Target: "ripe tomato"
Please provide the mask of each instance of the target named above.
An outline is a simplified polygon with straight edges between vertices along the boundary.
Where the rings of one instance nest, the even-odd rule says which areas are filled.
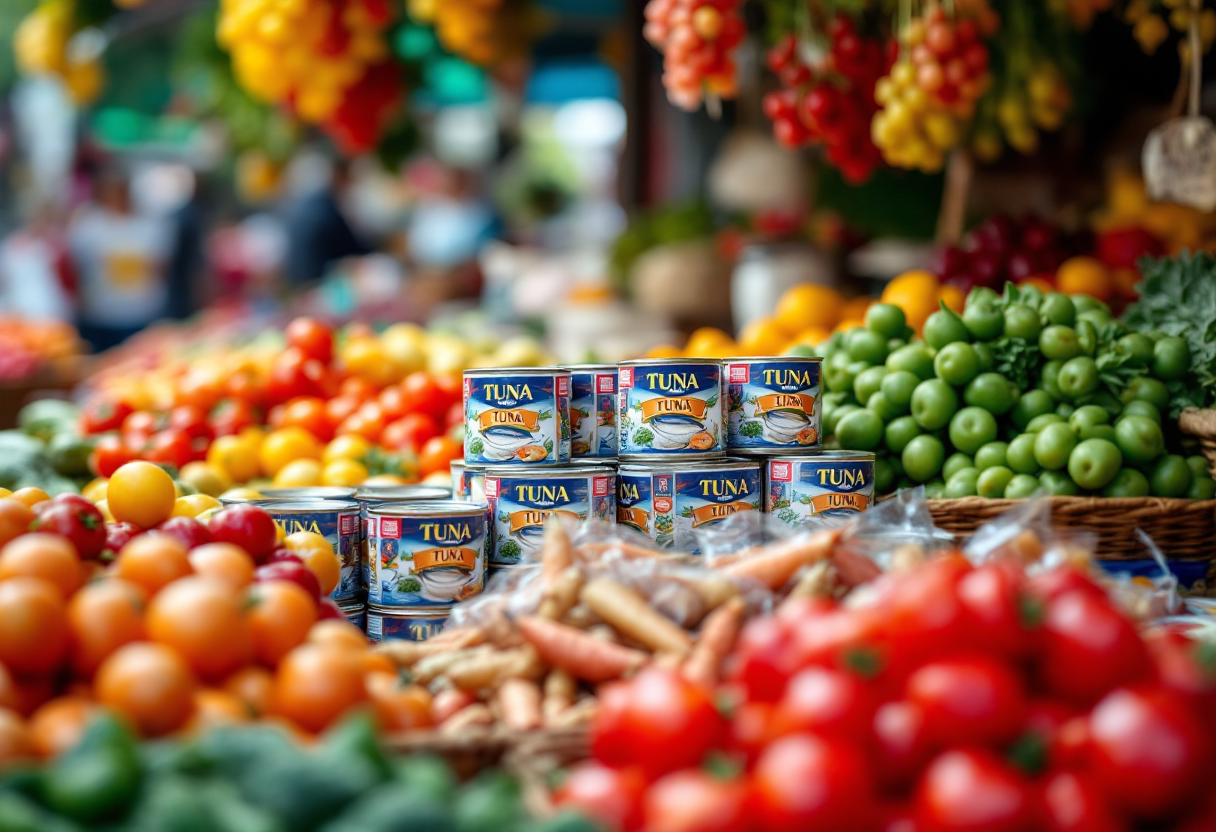
[[[926,832],[1035,832],[1033,804],[1028,785],[1019,773],[994,754],[982,749],[951,750],[936,758],[925,771],[917,788],[916,803],[917,829]]]
[[[447,412],[453,404],[463,404],[463,377],[461,373],[440,372],[432,375],[435,384],[441,392],[444,403],[443,412]]]
[[[169,733],[185,723],[193,708],[195,681],[185,661],[172,649],[160,644],[137,642],[120,647],[102,663],[96,674],[94,688],[98,703],[113,710],[134,725],[144,737],[154,737]]]
[[[646,783],[640,772],[634,769],[613,769],[594,762],[580,764],[571,770],[554,796],[554,805],[579,811],[594,819],[610,832],[633,832],[643,827],[642,802]]]
[[[8,498],[0,498],[0,545],[4,545],[20,535],[26,533],[34,517],[32,510],[21,502]]]
[[[169,519],[154,528],[157,533],[169,536],[179,541],[188,550],[211,542],[211,537],[207,527],[192,517],[176,516]]]
[[[45,703],[32,714],[28,724],[31,741],[36,752],[44,758],[53,758],[75,746],[81,739],[90,721],[99,712],[96,703],[77,696],[63,696]]]
[[[86,585],[71,598],[67,611],[71,647],[70,652],[73,669],[82,677],[91,678],[102,662],[120,646],[144,639],[144,612],[147,594],[137,585],[117,578],[109,578]]]
[[[1061,771],[1048,776],[1042,787],[1043,818],[1046,824],[1046,832],[1127,832],[1129,825],[1105,798],[1092,776],[1069,771]]]
[[[314,318],[299,317],[292,320],[287,326],[285,332],[288,345],[299,350],[308,357],[327,364],[333,359],[333,333],[330,327]]]
[[[317,608],[317,613],[318,621],[336,620],[347,621],[345,614],[333,599],[329,597],[322,597],[318,603]]]
[[[407,449],[416,453],[431,439],[441,435],[439,424],[430,416],[420,413],[414,413],[405,416],[387,425],[381,437],[381,444],[393,450]]]
[[[906,686],[906,698],[921,709],[930,738],[942,748],[967,744],[1003,744],[1014,740],[1024,724],[1026,705],[1025,695],[1020,677],[1006,665],[982,655],[938,661],[923,665],[909,676]]]
[[[271,706],[273,687],[273,675],[265,668],[252,666],[241,669],[228,678],[224,684],[224,689],[242,702],[251,714],[256,718],[260,718],[268,714]]]
[[[1179,634],[1168,633],[1148,641],[1159,684],[1187,703],[1193,713],[1205,721],[1210,730],[1216,728],[1216,679],[1206,658],[1204,645]]]
[[[873,722],[873,733],[877,776],[882,784],[897,791],[912,783],[933,753],[933,748],[926,727],[925,715],[918,705],[905,701],[894,701],[882,705],[876,710]]]
[[[32,486],[28,486],[17,490],[8,495],[8,498],[20,502],[32,510],[37,514],[39,504],[43,503],[47,503],[50,499],[49,495],[42,489]]]
[[[322,645],[302,645],[284,656],[276,674],[272,697],[272,711],[291,720],[306,730],[313,732],[321,731],[367,698],[359,655],[351,651]]]
[[[0,551],[0,581],[21,577],[39,578],[56,587],[65,600],[81,586],[83,580],[80,560],[71,542],[58,534],[36,533],[21,536],[5,545]]]
[[[286,537],[284,543],[315,576],[320,586],[320,595],[327,596],[334,591],[341,578],[341,561],[331,545],[323,536],[310,532],[296,532]]]
[[[60,589],[54,584],[36,577],[15,577],[0,582],[0,664],[18,674],[47,674],[57,669],[65,657],[68,649],[68,629],[66,619],[66,606]]]
[[[339,396],[353,399],[360,404],[370,399],[377,397],[380,391],[378,387],[362,376],[352,376],[343,380],[339,389]]]
[[[391,421],[399,419],[408,413],[407,403],[404,392],[400,385],[390,385],[382,390],[377,397],[377,401],[387,420]]]
[[[333,437],[333,424],[326,413],[325,402],[319,398],[311,397],[303,397],[294,399],[287,403],[283,411],[281,427],[297,426],[306,430],[319,440],[327,442]]]
[[[239,725],[250,721],[249,711],[244,702],[228,691],[211,688],[196,689],[192,713],[183,730],[187,734],[204,732],[219,726]]]
[[[149,462],[173,466],[179,470],[195,458],[195,450],[190,436],[183,430],[175,428],[168,428],[150,436],[148,446],[143,455]]]
[[[37,753],[33,742],[31,732],[20,715],[11,709],[0,708],[0,766],[8,767],[15,763],[31,760]]]
[[[426,414],[437,420],[443,417],[452,401],[449,394],[437,384],[435,379],[426,371],[419,371],[410,374],[402,381],[401,386],[406,412]]]
[[[741,780],[718,780],[701,770],[686,770],[669,774],[653,784],[645,795],[643,813],[645,829],[649,832],[743,832],[749,827],[746,810],[748,791]]]
[[[102,396],[91,399],[82,410],[80,418],[80,429],[82,433],[87,435],[120,430],[125,420],[134,411],[130,404],[122,400],[114,401],[109,398]]]
[[[267,580],[254,583],[248,590],[249,607],[248,618],[253,640],[255,658],[264,665],[274,667],[291,651],[304,642],[317,617],[317,604],[313,597],[298,584],[282,580]]]
[[[1016,657],[1025,655],[1031,647],[1032,633],[1039,623],[1032,618],[1038,607],[1032,608],[1032,599],[1021,591],[1019,575],[1005,564],[991,563],[980,566],[960,579],[958,586],[959,599],[977,626],[975,632],[984,651],[993,650],[1003,655]]]
[[[459,425],[463,425],[465,417],[464,406],[462,402],[458,401],[450,406],[444,419],[443,424],[445,430],[449,430]]]
[[[613,684],[602,689],[599,708],[592,726],[592,747],[597,759],[610,765],[625,766],[635,765],[653,777],[681,768],[698,765],[723,734],[724,724],[708,693],[672,671],[650,667],[629,681]]]
[[[119,553],[113,568],[115,576],[140,586],[149,596],[153,596],[169,583],[193,573],[185,546],[174,538],[155,533],[139,535],[125,545]]]
[[[226,399],[218,404],[207,418],[207,423],[215,437],[230,436],[238,435],[244,428],[256,425],[260,422],[258,413],[253,406],[239,399]]]
[[[791,677],[773,716],[773,730],[776,737],[798,732],[812,732],[820,735],[847,738],[861,736],[867,731],[871,723],[875,706],[871,687],[849,673],[819,668],[807,668]]]
[[[728,679],[744,688],[748,701],[775,703],[782,697],[788,678],[798,668],[791,648],[793,637],[791,625],[779,617],[767,616],[749,621],[742,629],[727,670]]]
[[[210,440],[214,437],[214,433],[207,420],[206,412],[191,405],[179,405],[170,411],[168,419],[169,427],[183,431],[189,436],[191,440],[200,439]]]
[[[113,559],[124,546],[133,538],[143,533],[141,529],[133,524],[126,522],[106,523],[106,541],[103,551],[103,555]]]
[[[99,438],[90,455],[89,465],[92,472],[99,477],[110,477],[122,466],[136,458],[136,452],[118,435],[107,435]]]
[[[59,496],[49,503],[49,507],[39,513],[29,526],[31,530],[65,537],[80,558],[86,559],[98,556],[104,548],[106,540],[105,521],[96,507],[86,501],[63,501]]]
[[[170,476],[162,469],[148,462],[136,461],[124,465],[110,477],[107,492],[107,501],[109,509],[116,521],[127,521],[145,529],[153,527],[169,517],[172,513],[176,497],[176,489]]]
[[[1095,706],[1089,717],[1092,769],[1107,800],[1140,820],[1161,820],[1180,814],[1205,785],[1213,758],[1211,746],[1206,740],[1202,725],[1175,696],[1159,688],[1120,688],[1110,693]]]
[[[441,436],[428,440],[422,447],[418,458],[419,474],[424,477],[432,473],[448,470],[452,461],[463,459],[463,448],[461,443],[449,437]]]
[[[254,580],[258,582],[279,581],[286,581],[297,585],[306,592],[315,604],[320,598],[320,584],[316,575],[301,562],[293,562],[286,560],[280,560],[257,567]]]
[[[215,679],[230,674],[246,663],[252,651],[250,630],[245,615],[242,598],[225,583],[213,578],[194,576],[175,581],[149,602],[146,624],[149,638],[172,649],[186,661],[197,675],[206,679]]]
[[[240,590],[252,583],[254,577],[255,565],[251,557],[241,548],[229,543],[207,543],[190,550],[188,558],[195,574],[221,581],[234,590]]]
[[[396,672],[378,672],[369,675],[367,681],[368,693],[373,703],[377,722],[382,731],[392,732],[430,728],[434,725],[431,693],[419,685],[404,683]]]
[[[166,421],[164,417],[147,410],[138,410],[131,413],[123,420],[122,429],[124,436],[128,434],[150,436],[166,426]]]
[[[325,407],[326,416],[332,426],[339,425],[356,412],[363,403],[362,399],[347,395],[340,395],[327,401]]]
[[[277,531],[273,519],[261,508],[245,504],[238,504],[225,507],[212,515],[208,522],[208,527],[213,541],[233,544],[242,548],[257,562],[261,562],[277,545]]]
[[[765,832],[795,832],[799,830],[818,829],[846,832],[869,829],[875,798],[874,784],[864,755],[851,744],[804,734],[794,734],[771,743],[757,761],[752,774],[754,818]]]
[[[1042,681],[1051,692],[1082,704],[1090,704],[1113,688],[1146,678],[1151,671],[1151,663],[1146,647],[1132,623],[1113,607],[1108,599],[1085,588],[1065,592],[1049,602],[1041,632],[1038,672]]]
[[[250,367],[244,367],[236,371],[227,377],[224,384],[224,391],[231,400],[242,403],[251,408],[264,408],[268,402],[268,380],[261,375],[258,371]],[[217,430],[217,435],[227,435],[221,433]]]
[[[289,347],[274,360],[268,382],[269,400],[276,403],[282,403],[294,398],[307,396],[325,398],[332,392],[332,379],[326,365],[314,358],[309,357],[298,348]]]
[[[363,437],[370,442],[377,442],[385,427],[385,419],[378,402],[370,401],[361,405],[358,409],[339,424],[335,431],[337,435],[346,435],[355,434]]]

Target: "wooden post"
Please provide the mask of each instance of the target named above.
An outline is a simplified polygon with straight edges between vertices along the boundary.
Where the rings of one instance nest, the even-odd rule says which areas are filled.
[[[974,164],[969,151],[958,149],[950,154],[947,164],[945,180],[936,233],[936,243],[941,244],[955,244],[960,239],[964,228],[971,184],[974,172]]]

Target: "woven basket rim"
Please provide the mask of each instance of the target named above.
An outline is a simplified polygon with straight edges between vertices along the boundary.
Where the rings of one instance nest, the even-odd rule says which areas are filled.
[[[1216,499],[1208,500],[1193,500],[1185,498],[1146,497],[1124,498],[1093,496],[1053,496],[1044,498],[1054,507],[1074,508],[1096,503],[1102,506],[1114,509],[1132,510],[1155,506],[1164,509],[1173,509],[1201,511],[1216,510]],[[933,507],[966,509],[972,507],[989,509],[997,504],[1006,504],[1010,506],[1023,505],[1027,503],[1026,499],[991,498],[975,496],[970,497],[933,499],[926,501]]]
[[[1180,414],[1178,422],[1180,429],[1185,433],[1204,439],[1216,440],[1216,409],[1208,408],[1203,409],[1195,408],[1187,408]]]

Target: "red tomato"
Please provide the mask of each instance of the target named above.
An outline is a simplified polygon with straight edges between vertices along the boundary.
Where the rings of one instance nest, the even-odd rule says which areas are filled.
[[[752,776],[752,815],[764,832],[803,832],[809,830],[844,832],[870,829],[876,796],[871,773],[865,757],[851,744],[796,733],[770,744],[757,761]]]
[[[1038,670],[1041,680],[1051,692],[1082,704],[1091,704],[1112,688],[1146,678],[1151,671],[1151,664],[1146,647],[1132,623],[1113,607],[1107,598],[1084,588],[1065,592],[1049,602],[1041,633]]]
[[[104,397],[95,397],[82,410],[80,418],[80,429],[83,434],[93,434],[119,430],[123,425],[124,421],[133,411],[131,405],[121,400],[116,402]]]
[[[445,401],[445,410],[450,408],[452,404],[463,404],[463,377],[461,373],[435,373],[433,377],[434,382],[441,392]]]
[[[762,617],[750,621],[743,627],[727,669],[729,679],[742,687],[749,701],[775,703],[782,698],[788,678],[798,669],[792,649],[793,635],[790,625],[776,617]]]
[[[182,543],[188,550],[212,542],[212,537],[207,527],[193,517],[178,516],[172,517],[155,527],[156,532],[170,536]]]
[[[346,620],[346,615],[332,598],[326,597],[320,599],[317,608],[317,620],[335,619],[336,620]]]
[[[305,317],[297,317],[287,325],[285,332],[288,345],[298,349],[308,357],[327,365],[333,358],[333,333],[330,327],[313,318]]]
[[[154,463],[171,465],[179,469],[183,467],[195,458],[195,451],[191,438],[185,431],[175,428],[167,428],[152,436],[143,455],[145,459]]]
[[[132,523],[126,522],[105,523],[106,538],[103,553],[107,553],[111,557],[115,556],[130,540],[144,533],[142,529]]]
[[[440,435],[440,427],[431,416],[420,413],[412,413],[397,420],[386,426],[381,437],[381,444],[393,450],[407,449],[416,453],[426,442]]]
[[[991,563],[979,567],[962,577],[958,585],[958,596],[968,613],[977,625],[976,634],[985,652],[992,650],[1008,656],[1024,656],[1031,648],[1031,633],[1038,623],[1030,615],[1031,600],[1021,591],[1021,577],[1005,564]]]
[[[122,426],[123,435],[131,434],[149,436],[163,428],[166,423],[163,417],[146,410],[141,410],[133,412],[124,419]]]
[[[253,369],[246,368],[236,371],[225,380],[225,391],[227,396],[234,400],[242,402],[254,408],[264,408],[268,403],[268,381]]]
[[[775,707],[768,702],[746,701],[739,704],[733,711],[729,725],[730,735],[728,745],[731,750],[741,753],[749,763],[754,761],[774,735],[772,726]]]
[[[884,644],[877,607],[862,607],[853,609],[837,608],[801,620],[794,630],[792,653],[796,667],[814,665],[831,667],[856,666],[859,662],[869,665],[885,665],[890,651]]]
[[[303,589],[317,602],[320,598],[320,585],[316,575],[303,564],[298,562],[294,563],[286,560],[279,560],[272,563],[267,563],[258,567],[255,571],[255,580],[261,582],[281,580],[295,583]]]
[[[708,693],[673,671],[650,667],[628,681],[616,683],[601,689],[600,702],[592,727],[592,748],[597,760],[616,767],[636,766],[653,777],[681,768],[698,765],[723,734],[723,721]]]
[[[848,673],[814,667],[799,672],[790,678],[783,697],[778,703],[773,719],[773,735],[780,736],[798,732],[810,732],[825,736],[852,738],[863,736],[870,726],[875,708],[871,686]]]
[[[920,707],[907,701],[894,701],[881,706],[876,710],[873,722],[874,747],[876,752],[877,774],[883,784],[895,790],[900,790],[912,783],[932,755],[933,749],[926,727],[925,717]]]
[[[276,546],[263,562],[267,564],[282,562],[298,563],[302,564],[303,560],[294,552],[281,544]]]
[[[90,455],[90,468],[94,474],[100,477],[109,477],[123,465],[135,459],[136,455],[124,442],[120,435],[110,434],[99,438]]]
[[[341,395],[326,401],[325,408],[327,418],[332,425],[339,425],[358,410],[362,403],[361,399],[347,395]]]
[[[450,437],[443,436],[430,439],[423,445],[419,453],[419,474],[424,477],[435,472],[448,470],[451,461],[463,459],[463,447],[461,443]]]
[[[1115,811],[1090,776],[1069,771],[1049,775],[1042,787],[1043,816],[1046,823],[1045,832],[1126,832],[1130,826]]]
[[[306,396],[326,398],[331,390],[332,384],[328,369],[317,359],[309,357],[296,347],[289,347],[274,360],[269,378],[268,389],[270,400],[277,403],[289,401],[294,398]]]
[[[273,519],[261,508],[246,504],[236,504],[221,509],[211,516],[208,522],[208,529],[214,542],[232,543],[244,549],[257,562],[263,562],[276,546],[276,528]]]
[[[924,772],[917,789],[916,802],[918,832],[1037,832],[1034,822],[1033,802],[1027,784],[1021,775],[993,753],[980,749],[951,750],[936,758]]]
[[[934,662],[922,666],[909,677],[906,687],[907,699],[920,707],[925,717],[926,729],[932,741],[943,747],[971,744],[986,745],[1007,743],[1016,738],[1024,723],[1026,707],[1025,695],[1020,677],[1004,664],[982,655]]]
[[[891,664],[890,674],[897,678],[929,657],[940,655],[941,645],[948,645],[955,650],[965,649],[974,642],[977,626],[958,594],[958,587],[964,577],[972,571],[971,565],[962,557],[948,556],[934,559],[924,566],[909,572],[888,574],[885,579],[891,581],[890,602],[883,615],[883,629],[889,639],[887,659]]]
[[[1034,698],[1027,701],[1023,733],[1032,733],[1049,743],[1054,741],[1065,725],[1076,716],[1076,711],[1058,700],[1039,698]]]
[[[1095,706],[1089,717],[1092,770],[1102,791],[1110,802],[1140,820],[1162,820],[1180,815],[1206,785],[1213,760],[1212,749],[1201,723],[1175,696],[1159,688],[1121,688],[1110,693]]]
[[[559,807],[581,811],[602,825],[609,832],[632,832],[642,827],[642,803],[645,781],[638,771],[631,769],[613,769],[593,762],[581,764],[572,769],[554,796],[554,803]]]
[[[443,423],[445,430],[449,430],[459,425],[463,425],[465,416],[464,407],[462,402],[457,401],[450,406]]]
[[[364,403],[352,414],[340,423],[335,431],[337,435],[355,434],[363,437],[374,443],[378,442],[385,428],[384,416],[377,402],[371,401]]]
[[[1149,640],[1149,647],[1156,667],[1158,683],[1188,704],[1193,714],[1206,722],[1210,731],[1216,731],[1216,676],[1206,655],[1208,647],[1177,633],[1168,633]]]
[[[77,495],[69,495],[77,499],[65,501],[58,497],[51,501],[38,504],[48,506],[38,512],[30,525],[30,530],[60,535],[68,540],[82,559],[94,558],[100,555],[106,544],[106,524],[100,512],[90,503]]]
[[[239,434],[241,430],[247,427],[259,424],[259,415],[254,406],[240,399],[228,399],[219,403],[208,417],[208,423],[215,436],[227,436]]]
[[[281,422],[281,427],[298,426],[306,430],[319,440],[327,442],[334,436],[333,424],[326,412],[325,402],[321,398],[311,397],[301,397],[293,399],[286,404],[282,413]]]
[[[1084,590],[1105,598],[1105,591],[1099,587],[1084,573],[1072,566],[1061,566],[1046,572],[1035,575],[1027,579],[1026,586],[1029,591],[1048,601],[1054,600],[1065,593],[1075,590]]]
[[[169,426],[183,431],[193,440],[198,439],[210,440],[214,437],[214,433],[207,421],[205,412],[196,407],[189,405],[181,405],[172,409],[169,415]]]
[[[700,770],[686,770],[670,774],[655,782],[646,793],[643,809],[644,827],[648,832],[744,832],[748,827],[746,812],[747,789],[740,780],[719,780]]]
[[[424,371],[418,371],[407,376],[400,385],[402,390],[407,412],[425,413],[435,419],[441,418],[451,403],[449,396],[436,382],[430,374]]]
[[[403,389],[398,385],[390,385],[380,392],[377,400],[387,420],[392,421],[399,419],[409,413],[407,403]]]
[[[368,380],[360,376],[352,376],[343,380],[339,389],[339,395],[348,396],[357,400],[361,403],[377,397],[380,391],[378,387]]]

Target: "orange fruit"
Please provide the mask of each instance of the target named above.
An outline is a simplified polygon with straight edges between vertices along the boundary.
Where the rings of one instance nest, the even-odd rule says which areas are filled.
[[[37,709],[31,716],[28,724],[34,750],[42,757],[53,757],[75,746],[82,736],[90,720],[98,711],[97,705],[85,698],[76,696],[62,696],[48,702]]]
[[[274,683],[272,673],[264,668],[251,666],[239,670],[224,682],[224,690],[236,697],[252,715],[259,718],[266,715],[270,710]]]
[[[110,513],[119,521],[131,522],[143,529],[148,529],[169,518],[173,512],[177,495],[173,480],[163,469],[149,462],[137,461],[122,465],[109,480],[106,500]]]
[[[57,669],[67,654],[69,638],[65,602],[58,586],[40,578],[22,576],[0,582],[0,662],[16,674],[47,674]]]
[[[653,347],[645,353],[645,358],[672,358],[683,356],[683,351],[679,348],[669,344],[661,344]]]
[[[164,735],[182,726],[192,713],[194,705],[195,680],[185,660],[170,648],[163,645],[139,642],[122,647],[105,660],[97,672],[95,687],[98,702],[126,718],[142,735],[152,737]]]
[[[311,628],[306,639],[307,643],[327,645],[346,648],[360,652],[366,650],[370,644],[365,634],[357,627],[347,620],[335,619],[327,619],[318,622]]]
[[[746,325],[740,333],[738,340],[739,354],[753,356],[766,356],[779,355],[784,348],[789,339],[789,334],[775,318],[760,318]]]
[[[12,710],[5,708],[0,708],[0,769],[4,768],[11,763],[32,758],[35,753],[31,733],[19,714]]]
[[[842,311],[841,319],[860,319],[864,320],[865,314],[869,307],[874,303],[873,299],[866,296],[859,296],[845,301]]]
[[[966,293],[960,288],[951,284],[944,284],[940,287],[938,296],[940,301],[943,301],[948,308],[958,314],[963,313],[966,297]]]
[[[0,581],[21,577],[40,578],[56,586],[66,600],[80,587],[82,580],[80,561],[72,543],[61,535],[35,532],[23,535],[7,543],[0,551]]]
[[[144,612],[146,604],[146,592],[138,585],[116,578],[108,578],[85,586],[71,598],[67,610],[72,665],[78,675],[87,678],[91,677],[103,661],[118,648],[144,637]]]
[[[171,648],[186,660],[195,674],[203,678],[216,678],[230,674],[246,663],[251,653],[251,639],[241,596],[222,580],[201,576],[193,576],[173,582],[151,600],[147,614],[147,632],[150,639]]]
[[[845,303],[839,292],[832,288],[814,283],[807,283],[795,286],[785,292],[775,305],[774,316],[781,327],[789,333],[796,333],[812,326],[833,328],[844,314]]]
[[[30,508],[39,503],[50,499],[49,495],[42,489],[34,487],[26,487],[17,490],[11,494],[9,498],[13,499]]]
[[[177,540],[166,535],[151,533],[138,536],[126,544],[119,553],[114,565],[114,575],[142,587],[151,596],[173,581],[191,574],[192,570],[186,547]]]
[[[249,722],[251,715],[250,711],[242,700],[232,693],[222,689],[204,688],[195,691],[193,712],[185,727],[187,732],[197,732],[224,725],[231,725]]]
[[[928,316],[938,309],[938,299],[940,284],[935,275],[925,270],[913,270],[899,275],[887,283],[881,297],[882,302],[894,304],[904,310],[908,325],[919,332]]]
[[[324,645],[304,644],[284,656],[276,674],[271,704],[275,713],[291,720],[306,730],[313,732],[321,731],[367,697],[360,657],[351,651]]]
[[[713,327],[702,327],[691,334],[684,348],[684,354],[690,357],[727,357],[727,354],[737,350],[734,340],[728,334],[721,330]]]
[[[249,590],[249,610],[247,615],[251,631],[255,658],[264,665],[273,667],[290,651],[304,642],[317,617],[316,604],[304,589],[294,583],[278,580],[255,583]]]
[[[394,732],[433,727],[435,722],[432,712],[432,696],[425,688],[418,685],[402,683],[397,673],[376,672],[368,675],[366,684],[380,728],[385,731]]]
[[[808,327],[797,334],[788,342],[787,346],[803,345],[816,346],[828,340],[833,332],[829,329],[821,327]]]
[[[341,561],[328,541],[321,535],[310,532],[296,532],[287,536],[284,541],[285,546],[299,557],[304,564],[318,579],[322,596],[328,596],[338,584],[341,578]]]
[[[208,543],[188,551],[188,561],[196,574],[219,580],[227,584],[231,589],[239,590],[253,582],[256,565],[251,557],[241,548],[233,544],[225,543]]]
[[[1056,282],[1058,290],[1066,294],[1084,294],[1103,301],[1109,300],[1114,296],[1115,288],[1114,279],[1105,265],[1095,258],[1087,256],[1079,256],[1068,259],[1057,269]]]
[[[0,502],[0,545],[6,544],[10,541],[27,532],[30,524],[34,518],[33,512],[24,502],[10,498],[2,498]]]
[[[1054,292],[1056,289],[1051,280],[1043,276],[1031,276],[1016,284],[1020,287],[1027,286],[1032,286],[1043,293]]]

